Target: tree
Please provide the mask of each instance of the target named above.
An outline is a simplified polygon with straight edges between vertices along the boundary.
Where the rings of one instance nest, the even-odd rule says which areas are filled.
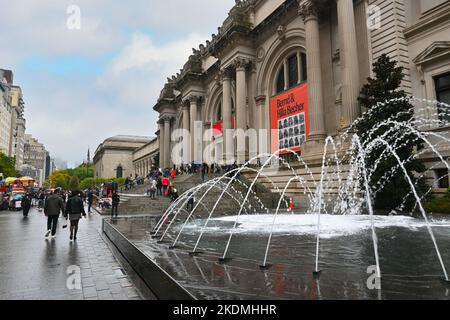
[[[54,172],[50,175],[48,179],[50,182],[52,187],[55,188],[61,188],[67,191],[71,177],[70,176],[67,172],[66,170],[60,170]]]
[[[13,157],[9,157],[4,154],[0,151],[0,173],[3,173],[3,178],[10,177],[16,177],[17,173],[15,169],[15,158]]]
[[[71,191],[75,191],[79,189],[79,180],[77,176],[72,176],[70,180],[69,186],[69,190]]]
[[[414,109],[407,99],[391,101],[392,99],[407,98],[406,93],[399,88],[404,77],[403,67],[397,65],[396,61],[391,60],[387,55],[382,55],[373,65],[374,78],[368,78],[368,83],[363,86],[358,100],[363,108],[371,110],[364,114],[360,121],[356,124],[355,128],[364,145],[390,131],[383,139],[394,149],[403,163],[405,161],[405,168],[412,180],[416,183],[419,195],[424,193],[426,188],[424,180],[416,177],[427,170],[422,161],[416,158],[411,159],[414,151],[423,149],[423,141],[404,126],[398,126],[393,129],[395,125],[391,123],[387,125],[378,126],[388,119],[392,119],[399,123],[406,124],[413,119]],[[392,210],[397,208],[404,203],[406,209],[412,209],[415,204],[415,199],[412,195],[410,185],[406,179],[403,170],[399,167],[397,159],[390,153],[383,153],[387,148],[380,144],[368,154],[366,160],[368,169],[375,168],[376,163],[379,162],[370,179],[370,184],[375,193],[375,205],[376,209]],[[383,104],[386,100],[391,102]]]

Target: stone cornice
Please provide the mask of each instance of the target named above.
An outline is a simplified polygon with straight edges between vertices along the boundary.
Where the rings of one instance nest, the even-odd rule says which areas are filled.
[[[447,2],[446,6],[448,10],[440,11],[431,15],[425,16],[420,19],[417,23],[412,26],[407,28],[403,31],[406,39],[411,41],[434,29],[436,27],[442,25],[450,24],[450,4]]]

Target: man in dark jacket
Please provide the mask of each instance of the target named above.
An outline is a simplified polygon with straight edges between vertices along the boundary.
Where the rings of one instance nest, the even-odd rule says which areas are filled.
[[[53,194],[48,197],[45,202],[44,207],[44,214],[48,217],[47,222],[47,232],[45,237],[49,237],[50,233],[51,233],[53,240],[56,236],[56,232],[57,224],[60,213],[64,213],[65,208],[63,199],[60,195],[60,190],[56,189]]]
[[[91,209],[93,202],[94,197],[94,193],[92,189],[90,187],[89,190],[87,194],[88,206],[88,213],[91,213]]]
[[[31,206],[31,196],[30,194],[26,194],[23,198],[22,201],[22,205],[23,215],[24,217],[28,217],[28,214],[30,210]]]
[[[111,212],[112,218],[116,217],[117,219],[118,213],[118,208],[120,201],[120,197],[118,193],[116,192],[114,192],[112,196],[112,210]]]

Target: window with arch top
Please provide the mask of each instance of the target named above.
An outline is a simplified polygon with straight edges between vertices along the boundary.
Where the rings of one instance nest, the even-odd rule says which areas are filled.
[[[277,75],[275,87],[276,93],[277,94],[290,89],[298,85],[303,82],[307,81],[307,69],[306,54],[300,51],[297,51],[287,56],[283,61],[283,63],[280,67]]]

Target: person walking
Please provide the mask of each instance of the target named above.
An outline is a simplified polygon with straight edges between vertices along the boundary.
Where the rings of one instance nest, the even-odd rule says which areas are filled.
[[[193,208],[194,208],[195,198],[193,193],[191,191],[188,195],[189,199],[188,197],[187,210],[190,212],[192,212]]]
[[[44,213],[47,218],[47,232],[45,236],[47,239],[51,235],[54,240],[56,237],[56,232],[58,220],[60,213],[65,213],[65,207],[63,199],[60,195],[60,189],[55,189],[54,193],[47,198],[44,205]]]
[[[84,208],[84,204],[81,198],[81,191],[74,191],[71,198],[68,200],[64,214],[65,218],[70,220],[70,241],[77,241],[77,236],[79,221],[82,216],[86,217],[85,209]]]
[[[205,181],[206,174],[207,170],[207,166],[206,163],[203,163],[201,169],[201,177],[203,184]]]
[[[88,208],[88,212],[90,215],[91,211],[91,208],[93,204],[94,194],[93,190],[91,189],[93,188],[89,188],[89,190],[87,194]]]
[[[118,193],[116,192],[114,192],[112,196],[112,205],[111,214],[112,218],[117,218],[118,216],[118,208],[120,201],[120,197]]]
[[[23,215],[24,217],[28,217],[28,214],[30,210],[31,206],[31,196],[30,194],[26,194],[23,198],[21,203],[23,211]]]

